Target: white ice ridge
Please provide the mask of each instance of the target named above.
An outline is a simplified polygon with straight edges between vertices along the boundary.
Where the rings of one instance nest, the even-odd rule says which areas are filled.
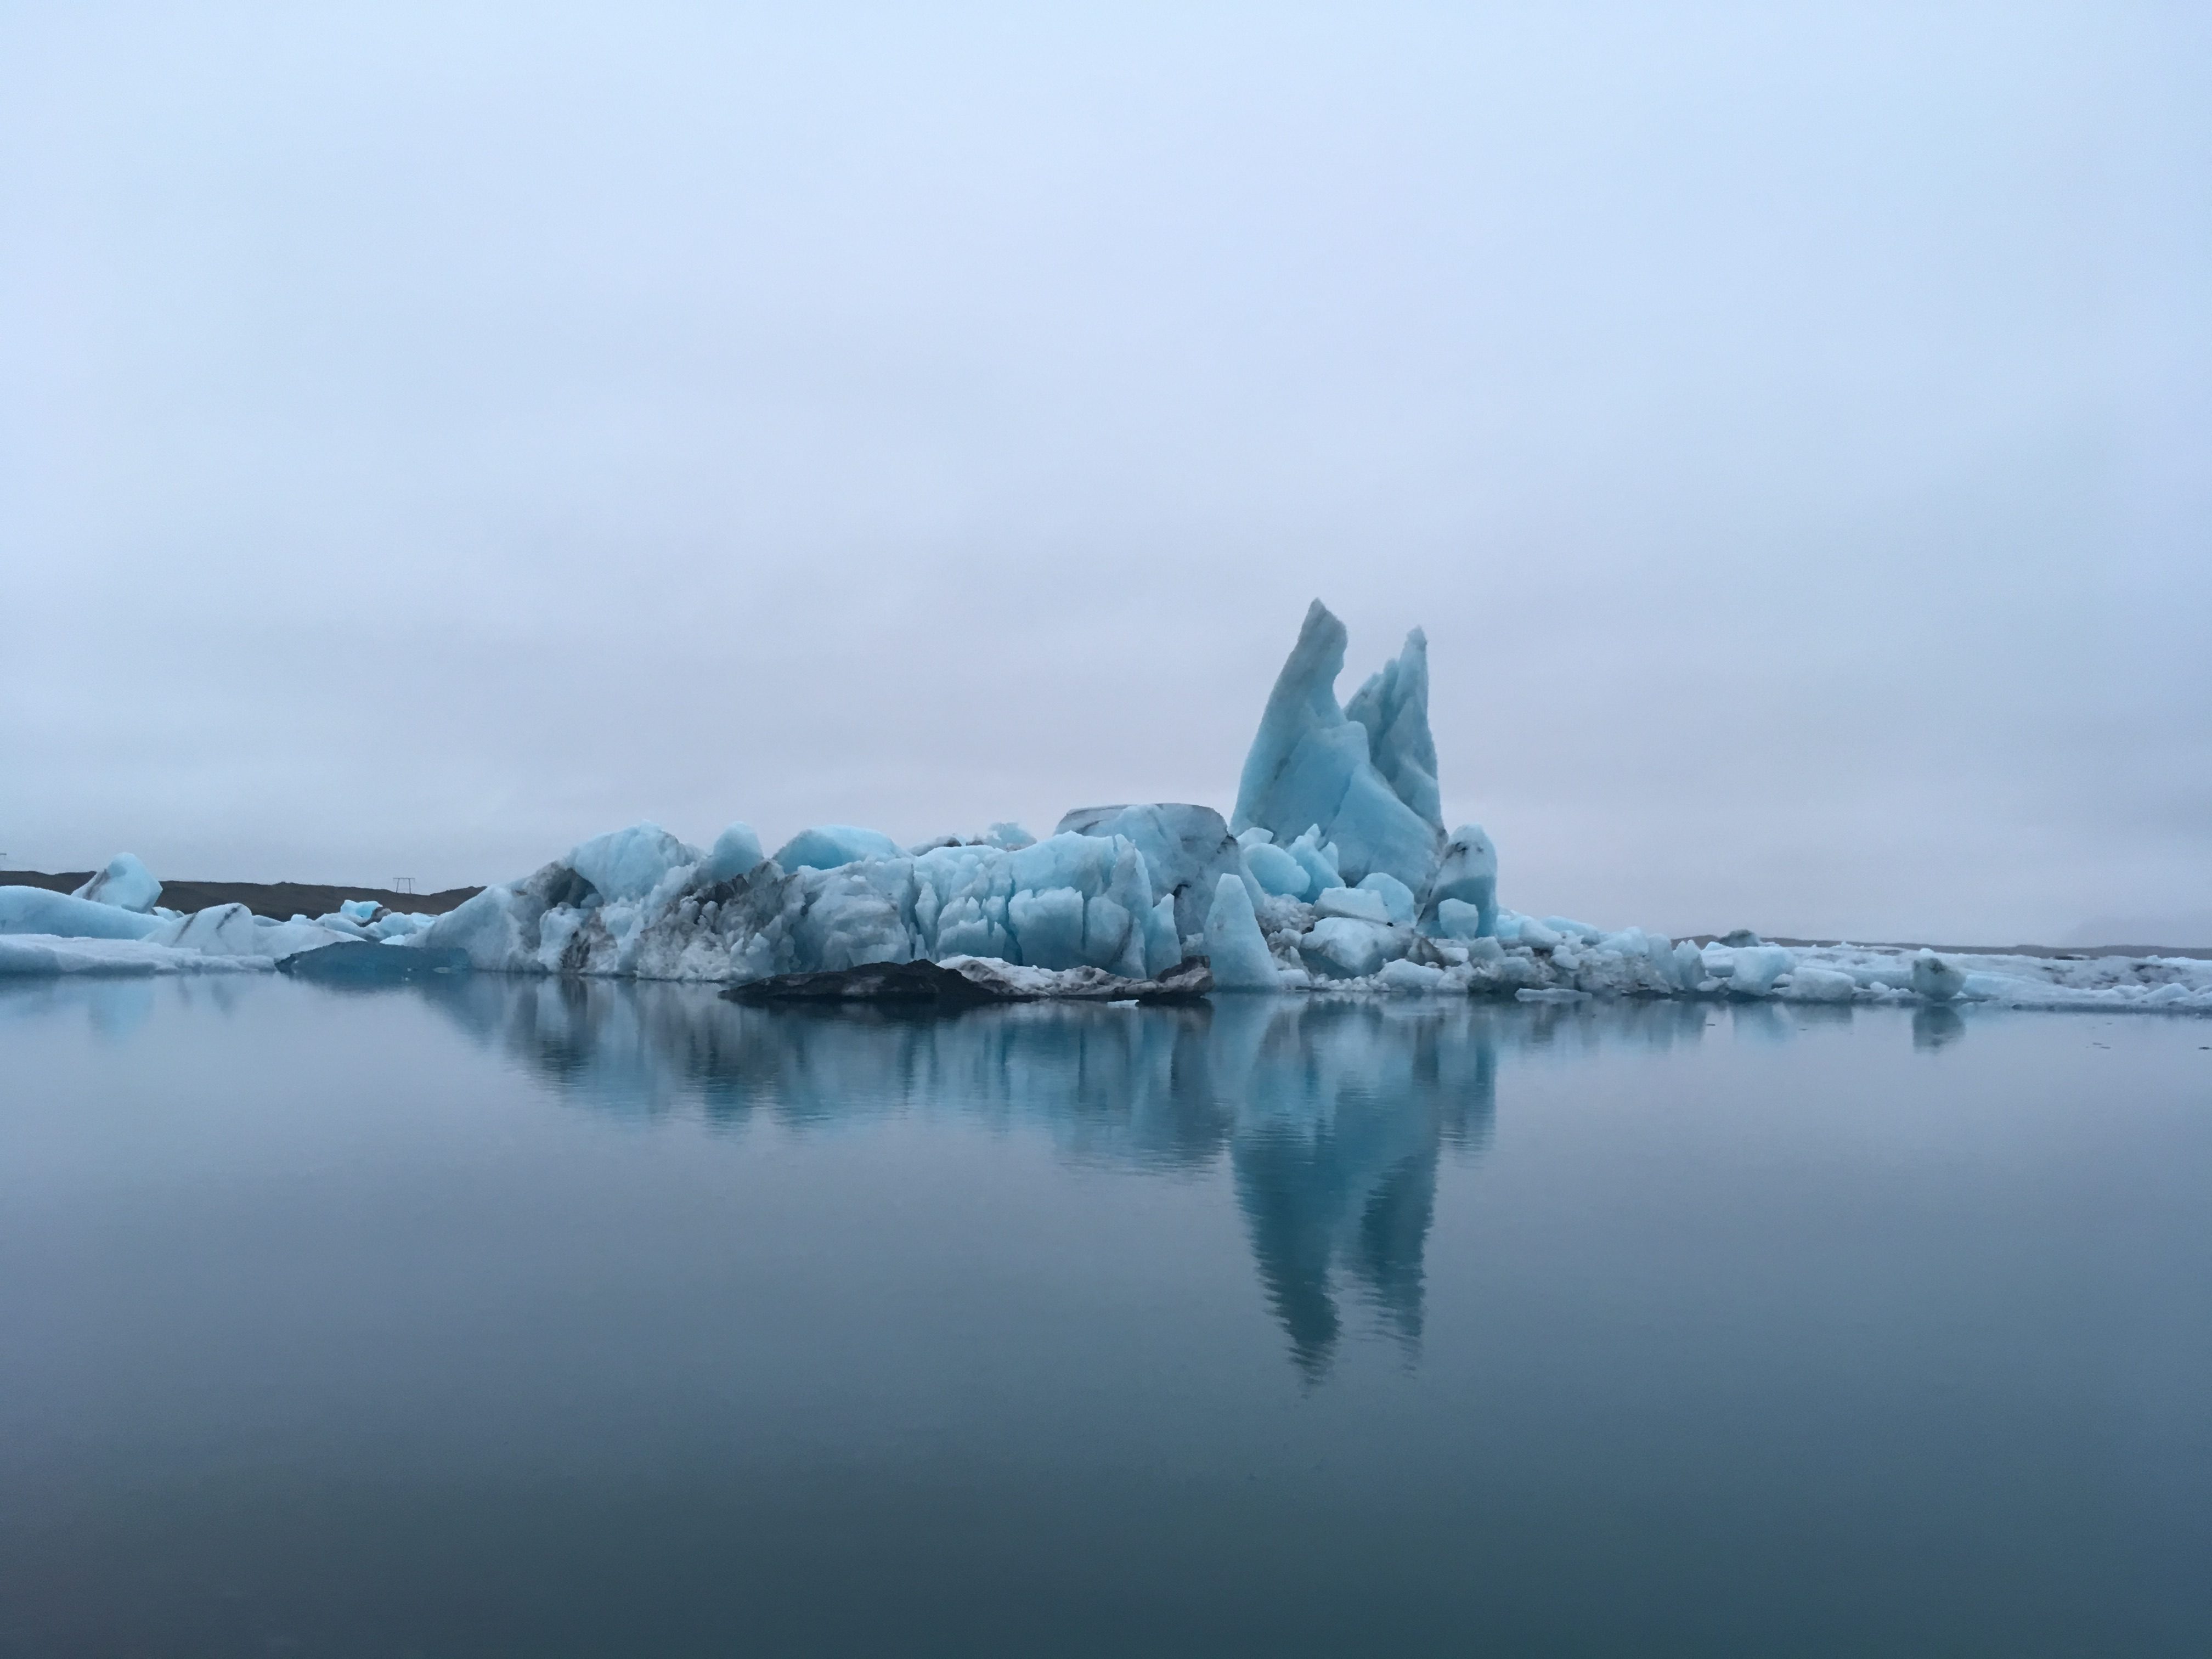
[[[524,878],[489,887],[445,916],[397,915],[361,900],[323,917],[274,921],[233,904],[185,916],[155,908],[161,889],[136,858],[121,855],[75,895],[0,887],[0,972],[173,971],[208,962],[261,968],[337,945],[426,948],[481,970],[742,982],[876,964],[975,958],[1005,964],[1030,990],[1158,977],[1192,956],[1208,958],[1216,994],[1488,994],[1553,1000],[1612,994],[1845,1002],[1978,1003],[2212,1012],[2212,963],[2186,959],[1962,955],[1898,948],[1682,943],[1656,933],[1522,915],[1499,906],[1498,851],[1480,825],[1445,831],[1430,720],[1426,641],[1420,630],[1342,707],[1335,694],[1347,640],[1342,623],[1316,600],[1266,702],[1228,822],[1212,806],[1166,803],[1078,808],[1041,842],[1012,823],[903,848],[878,830],[848,825],[817,825],[768,854],[751,828],[734,823],[703,850],[649,823],[594,837]]]

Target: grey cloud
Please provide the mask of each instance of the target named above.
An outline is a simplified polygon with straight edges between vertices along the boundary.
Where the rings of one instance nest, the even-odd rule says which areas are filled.
[[[1298,14],[1271,9],[850,11],[21,9],[0,20],[0,533],[13,615],[0,660],[0,846],[20,862],[82,867],[126,846],[173,874],[460,881],[519,872],[596,830],[650,817],[696,840],[743,816],[773,842],[808,821],[862,821],[908,838],[1112,799],[1230,800],[1244,744],[1306,600],[1321,593],[1352,625],[1356,674],[1427,626],[1446,811],[1494,831],[1509,903],[1664,927],[2051,938],[2096,915],[2182,915],[2212,905],[2212,827],[2197,816],[2212,722],[2211,394],[2211,33],[2195,13],[2011,6],[1784,19],[1757,8]]]

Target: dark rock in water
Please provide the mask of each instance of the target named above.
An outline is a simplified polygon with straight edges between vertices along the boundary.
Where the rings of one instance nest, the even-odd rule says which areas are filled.
[[[303,978],[328,982],[361,985],[397,983],[436,975],[468,973],[470,965],[466,954],[459,949],[411,946],[350,941],[307,950],[279,959],[276,966],[281,971]]]
[[[866,964],[849,969],[775,975],[727,988],[721,994],[730,1000],[750,1003],[860,1002],[963,1007],[990,1002],[1065,1000],[1152,1003],[1194,1001],[1203,999],[1212,988],[1212,975],[1206,957],[1184,958],[1174,969],[1152,980],[1132,980],[1090,967],[1063,970],[1038,969],[968,957],[946,965],[927,961]]]
[[[926,960],[900,963],[872,963],[849,969],[777,975],[727,988],[721,994],[726,999],[744,1002],[826,1001],[927,1002],[962,1006],[1003,1000],[995,991],[952,969]]]

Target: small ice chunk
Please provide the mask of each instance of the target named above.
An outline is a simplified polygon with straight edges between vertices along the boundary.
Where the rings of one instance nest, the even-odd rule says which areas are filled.
[[[1311,889],[1311,878],[1304,866],[1284,849],[1264,842],[1244,846],[1243,854],[1246,867],[1266,894],[1302,899]],[[1265,831],[1247,831],[1247,835],[1266,835]]]
[[[1018,823],[1012,821],[1000,821],[989,824],[983,837],[983,844],[1004,851],[1016,851],[1036,844],[1036,838]]]
[[[1481,913],[1476,905],[1458,899],[1446,898],[1437,906],[1431,930],[1436,937],[1469,942],[1483,938]]]
[[[845,825],[824,825],[804,830],[775,853],[774,861],[787,872],[809,868],[830,870],[866,860],[894,860],[905,856],[903,849],[887,836],[872,830]]]
[[[1517,943],[1537,949],[1555,950],[1565,942],[1563,935],[1544,923],[1529,917],[1518,917]]]
[[[377,902],[371,900],[350,900],[342,902],[337,914],[346,921],[357,924],[366,925],[375,921],[379,910],[383,908]]]
[[[1383,901],[1389,921],[1395,924],[1410,926],[1415,919],[1416,901],[1413,891],[1394,876],[1386,872],[1376,871],[1370,873],[1358,883],[1358,890],[1380,895]]]
[[[1850,1000],[1858,988],[1856,980],[1850,974],[1811,964],[1800,964],[1790,973],[1787,995],[1793,1000],[1835,1002]]]
[[[1343,916],[1329,916],[1320,921],[1297,941],[1300,957],[1310,969],[1331,978],[1364,978],[1376,973],[1385,962],[1405,955],[1409,941],[1405,932],[1369,921]]]
[[[1913,991],[1929,1002],[1945,1002],[1955,1000],[1965,988],[1966,976],[1962,970],[1929,949],[1920,950],[1911,961],[1911,986]]]
[[[125,852],[112,859],[106,866],[75,890],[72,896],[141,914],[151,913],[161,896],[161,885],[135,855]]]
[[[1784,948],[1770,945],[1736,949],[1734,953],[1734,967],[1729,981],[1731,990],[1743,995],[1759,997],[1771,994],[1778,980],[1792,970],[1796,964],[1795,954]]]
[[[1283,849],[1304,868],[1310,882],[1307,891],[1315,893],[1343,884],[1336,846],[1322,842],[1320,829],[1310,826]]]
[[[1423,931],[1438,932],[1441,904],[1453,899],[1474,906],[1480,912],[1480,937],[1497,932],[1498,914],[1496,898],[1498,858],[1494,846],[1480,825],[1468,824],[1457,829],[1445,845],[1437,873],[1428,890]]]
[[[1393,919],[1384,896],[1373,890],[1338,886],[1324,890],[1314,900],[1316,909],[1322,917],[1347,917],[1388,926]]]
[[[1219,878],[1203,932],[1215,988],[1221,990],[1273,990],[1279,988],[1279,970],[1259,927],[1249,893],[1238,876],[1224,874]]]
[[[1445,975],[1442,969],[1401,959],[1387,963],[1377,973],[1378,982],[1388,989],[1402,993],[1425,993],[1437,991],[1443,988]]]

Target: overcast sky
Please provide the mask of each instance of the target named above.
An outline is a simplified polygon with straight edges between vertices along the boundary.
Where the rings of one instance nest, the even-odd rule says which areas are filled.
[[[1425,624],[1447,819],[1491,829],[1509,905],[1616,924],[1996,941],[2123,923],[2212,937],[2212,9],[2202,5],[1713,7],[649,8],[0,4],[0,863],[80,869],[127,848],[171,877],[461,883],[520,875],[590,833],[647,817],[698,842],[742,817],[773,843],[809,822],[858,822],[910,839],[1117,799],[1231,803],[1244,745],[1309,599],[1325,598],[1353,635],[1342,694]]]

